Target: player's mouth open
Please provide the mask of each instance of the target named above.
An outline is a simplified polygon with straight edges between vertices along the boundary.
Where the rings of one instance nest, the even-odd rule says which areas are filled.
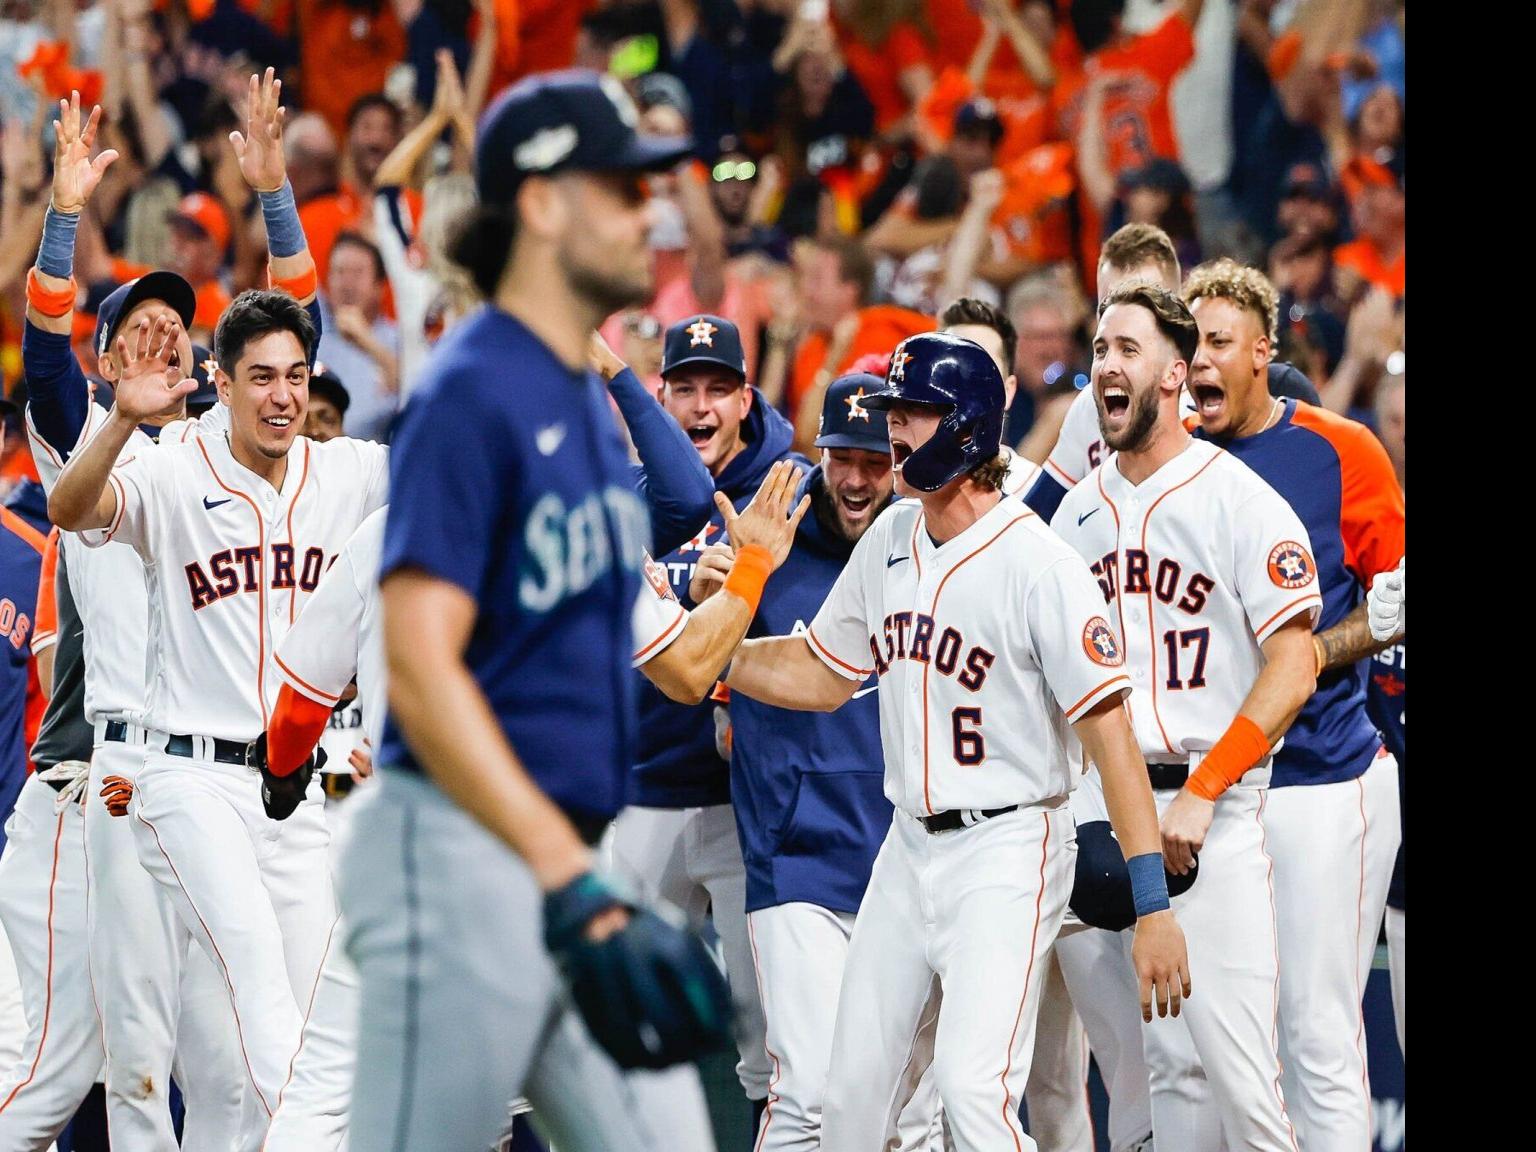
[[[892,438],[891,445],[893,468],[899,470],[907,459],[912,453],[913,449],[908,445]]]
[[[873,498],[870,494],[857,495],[842,493],[837,497],[845,512],[852,520],[861,518],[872,508]]]
[[[1117,418],[1125,415],[1130,409],[1131,399],[1130,395],[1125,389],[1115,385],[1106,385],[1102,393],[1104,409],[1107,416]]]
[[[1196,405],[1197,413],[1201,418],[1210,419],[1220,414],[1225,405],[1225,390],[1218,385],[1207,383],[1190,383],[1189,388]]]
[[[688,428],[687,433],[693,444],[697,447],[701,447],[707,444],[712,438],[717,430],[714,426],[696,425]]]

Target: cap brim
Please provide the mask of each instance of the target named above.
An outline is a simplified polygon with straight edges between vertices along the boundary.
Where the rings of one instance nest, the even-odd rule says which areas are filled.
[[[741,377],[744,382],[746,377],[745,370],[729,364],[716,357],[708,355],[694,355],[665,366],[660,374],[665,378],[683,368],[697,364],[705,364],[731,372]]]
[[[162,300],[173,309],[181,320],[183,328],[190,329],[196,310],[196,295],[189,282],[174,272],[156,270],[139,277],[127,295],[112,327],[107,334],[107,348],[116,335],[124,319],[142,302],[153,299]]]
[[[684,136],[650,136],[634,135],[626,146],[607,159],[602,170],[613,171],[640,171],[649,172],[667,169],[694,155],[696,148],[692,138]]]
[[[844,433],[831,433],[817,438],[813,445],[820,448],[842,448],[863,450],[878,453],[889,453],[889,440],[871,437],[865,438]],[[861,406],[865,403],[861,399]]]

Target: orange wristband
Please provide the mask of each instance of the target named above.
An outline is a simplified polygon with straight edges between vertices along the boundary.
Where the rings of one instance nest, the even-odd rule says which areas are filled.
[[[316,270],[312,263],[306,272],[290,278],[279,279],[274,276],[269,263],[268,270],[269,287],[286,291],[300,301],[316,294],[318,287],[318,279]]]
[[[755,614],[766,582],[773,569],[772,556],[766,548],[756,544],[744,546],[736,555],[734,564],[724,583],[723,590],[734,594],[745,601]]]
[[[28,304],[43,316],[51,318],[63,318],[73,311],[77,296],[77,287],[75,279],[71,276],[66,289],[51,290],[44,287],[40,280],[35,266],[29,269],[26,280],[26,295]]]
[[[1270,743],[1258,725],[1248,717],[1238,714],[1213,748],[1205,755],[1196,771],[1188,779],[1186,786],[1192,793],[1212,802],[1269,753]]]

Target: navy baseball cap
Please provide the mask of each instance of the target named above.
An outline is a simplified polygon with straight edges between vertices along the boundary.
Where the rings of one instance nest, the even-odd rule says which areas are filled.
[[[191,286],[184,278],[173,272],[157,270],[145,274],[118,287],[104,299],[98,309],[93,345],[98,356],[106,352],[116,334],[120,321],[142,302],[153,299],[162,300],[176,312],[184,328],[190,328],[196,309],[196,296]],[[192,366],[183,366],[185,372]]]
[[[958,109],[955,115],[953,127],[956,133],[971,133],[986,134],[994,145],[1002,139],[1005,131],[997,107],[990,98],[978,96],[968,101]]]
[[[824,448],[849,448],[884,453],[889,451],[889,436],[885,411],[863,407],[862,399],[884,388],[884,380],[872,374],[855,372],[838,377],[827,388],[814,445]]]
[[[476,141],[475,177],[482,203],[509,203],[525,176],[571,171],[612,172],[662,170],[692,155],[693,145],[689,137],[642,136],[637,133],[638,112],[618,80],[581,68],[527,76],[497,98],[481,119]]]
[[[316,396],[328,401],[337,409],[338,415],[345,415],[350,403],[350,395],[340,378],[326,364],[317,360],[311,373],[309,381],[309,391],[311,396]]]
[[[669,327],[665,332],[662,365],[659,373],[665,378],[676,369],[692,364],[706,363],[719,365],[741,376],[744,382],[746,375],[745,357],[738,328],[730,321],[717,315],[699,314],[685,319]]]
[[[211,407],[218,402],[218,396],[214,373],[217,366],[210,349],[194,342],[192,346],[193,362],[191,375],[197,382],[197,389],[187,397],[186,401],[189,412],[196,413]]]

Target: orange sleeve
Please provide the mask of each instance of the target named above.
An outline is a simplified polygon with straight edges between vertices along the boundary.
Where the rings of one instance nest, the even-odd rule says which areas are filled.
[[[1346,565],[1367,589],[1376,574],[1393,569],[1405,553],[1405,499],[1386,451],[1368,427],[1314,406],[1298,404],[1292,420],[1319,433],[1332,444],[1340,460],[1342,491],[1340,518]]]
[[[42,557],[31,648],[34,654],[55,642],[57,638],[58,620],[55,586],[59,539],[59,530],[55,527],[47,538]]]
[[[1135,42],[1135,53],[1139,63],[1151,74],[1166,82],[1171,80],[1194,59],[1195,51],[1193,30],[1182,11],[1177,9],[1159,25]]]
[[[880,52],[889,61],[897,75],[911,67],[930,63],[928,47],[920,34],[911,24],[901,23],[893,27]]]
[[[1277,83],[1284,80],[1299,61],[1303,44],[1303,40],[1300,32],[1292,28],[1272,42],[1266,61],[1266,68],[1272,80]]]
[[[328,724],[332,709],[307,697],[285,684],[281,688],[277,703],[268,723],[267,733],[268,741],[267,756],[269,769],[275,776],[284,777],[290,775],[308,758],[318,744]]]

